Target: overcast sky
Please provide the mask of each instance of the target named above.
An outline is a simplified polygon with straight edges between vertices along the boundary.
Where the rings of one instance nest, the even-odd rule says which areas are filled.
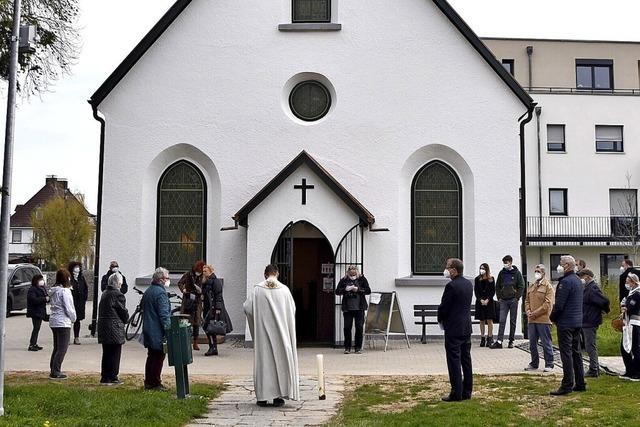
[[[174,0],[79,0],[82,14],[80,20],[83,47],[78,63],[73,69],[73,75],[65,77],[52,88],[52,92],[21,103],[18,110],[14,162],[12,206],[24,203],[42,186],[46,175],[55,175],[69,179],[71,189],[85,193],[89,210],[96,213],[99,135],[99,125],[93,118],[87,100],[90,96],[168,8]],[[640,41],[640,30],[636,21],[640,13],[640,2],[633,0],[493,0],[450,0],[450,2],[479,36],[627,40]],[[2,91],[3,101],[0,107],[0,124],[3,131],[6,100],[6,89]]]

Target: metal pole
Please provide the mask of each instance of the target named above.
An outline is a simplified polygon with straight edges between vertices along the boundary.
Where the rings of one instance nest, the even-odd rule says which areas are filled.
[[[0,224],[0,416],[4,416],[4,382],[6,314],[8,285],[8,250],[10,226],[12,178],[13,156],[13,149],[17,84],[18,57],[21,10],[21,0],[14,0],[13,20],[10,53],[6,124],[2,189],[2,195]]]

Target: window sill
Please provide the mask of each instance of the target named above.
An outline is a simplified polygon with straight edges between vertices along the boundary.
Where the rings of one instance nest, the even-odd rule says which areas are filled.
[[[626,153],[623,151],[597,151],[594,153],[599,154],[614,154],[621,155]]]
[[[341,24],[337,23],[291,23],[287,24],[278,24],[278,31],[289,32],[312,32],[341,31]]]
[[[567,151],[548,150],[547,149],[547,154],[567,154]]]

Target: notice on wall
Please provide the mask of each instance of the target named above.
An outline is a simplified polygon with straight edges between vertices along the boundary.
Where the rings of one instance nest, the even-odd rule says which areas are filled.
[[[321,264],[321,274],[326,275],[324,274],[329,275],[333,274],[334,270],[334,264],[331,263]]]
[[[334,281],[332,277],[327,277],[329,278],[324,277],[326,278],[323,278],[323,292],[333,292],[333,289]]]
[[[379,293],[371,293],[370,296],[370,304],[379,304],[381,299],[381,294]]]

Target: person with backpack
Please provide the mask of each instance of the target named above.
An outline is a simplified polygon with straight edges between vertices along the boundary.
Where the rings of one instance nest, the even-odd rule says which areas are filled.
[[[597,331],[602,322],[602,314],[610,312],[610,301],[602,292],[598,285],[594,280],[594,274],[591,270],[584,268],[577,273],[583,285],[583,311],[582,332],[583,344],[589,356],[589,369],[585,374],[586,377],[598,377],[599,373],[599,365],[597,345],[596,346]]]
[[[513,263],[513,259],[509,254],[502,258],[503,268],[498,275],[496,282],[496,295],[499,301],[500,315],[500,319],[499,330],[497,340],[489,347],[492,349],[501,349],[505,330],[507,315],[510,319],[509,343],[507,347],[512,348],[515,337],[516,324],[518,305],[519,300],[523,293],[525,286],[523,275]]]

